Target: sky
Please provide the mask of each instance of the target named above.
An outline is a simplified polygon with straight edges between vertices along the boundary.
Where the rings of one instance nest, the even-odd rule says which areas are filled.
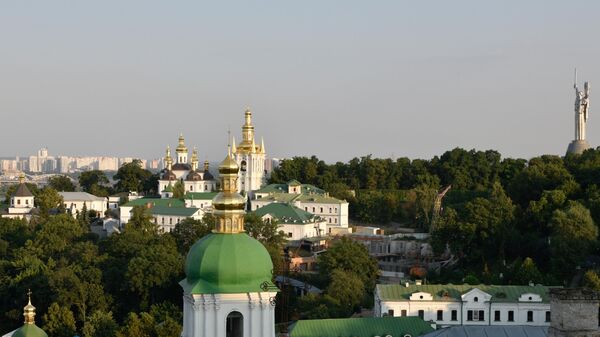
[[[258,143],[264,137],[268,157],[316,156],[328,162],[346,161],[359,156],[429,158],[456,147],[499,150],[503,156],[528,158],[543,154],[563,154],[574,135],[574,104],[573,71],[577,66],[580,88],[585,80],[591,83],[590,116],[587,129],[589,144],[600,146],[600,110],[595,110],[595,82],[600,89],[600,1],[382,1],[189,1],[124,1],[4,0],[0,2],[0,156],[29,155],[45,145],[53,155],[107,155],[155,158],[162,156],[167,145],[176,146],[178,135],[183,132],[189,149],[197,145],[201,160],[219,161],[226,152],[228,128],[239,142],[245,107],[252,108]]]

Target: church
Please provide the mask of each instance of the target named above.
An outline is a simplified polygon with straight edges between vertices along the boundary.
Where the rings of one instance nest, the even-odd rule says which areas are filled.
[[[183,135],[179,135],[178,145],[176,149],[176,161],[174,164],[171,155],[170,146],[166,150],[166,155],[164,159],[165,169],[159,181],[158,191],[160,192],[162,198],[172,198],[174,185],[179,181],[183,183],[185,193],[190,192],[211,192],[216,191],[216,181],[213,176],[209,171],[209,164],[207,160],[204,163],[203,171],[199,170],[199,165],[198,150],[194,148],[191,158],[188,164],[188,152]]]
[[[183,292],[183,326],[182,337],[275,337],[275,299],[278,289],[272,282],[272,273],[273,265],[269,253],[260,242],[246,234],[244,228],[244,220],[246,199],[236,191],[239,184],[239,168],[230,149],[227,156],[219,167],[221,190],[214,198],[212,202],[216,219],[216,228],[212,233],[200,239],[190,248],[185,263],[186,278],[180,282]]]
[[[183,135],[180,134],[176,151],[175,163],[172,157],[170,147],[167,147],[164,162],[165,168],[159,181],[158,191],[162,198],[172,198],[174,185],[179,181],[183,182],[185,193],[212,192],[217,190],[217,184],[215,179],[209,171],[209,163],[205,160],[203,170],[199,170],[198,151],[194,149],[190,160],[188,160],[188,152]],[[255,191],[266,185],[267,178],[265,145],[262,139],[260,145],[256,144],[254,129],[252,122],[252,113],[249,109],[245,109],[245,122],[242,126],[242,141],[236,145],[234,137],[231,150],[231,155],[239,168],[239,175],[236,187],[237,191],[247,198]]]

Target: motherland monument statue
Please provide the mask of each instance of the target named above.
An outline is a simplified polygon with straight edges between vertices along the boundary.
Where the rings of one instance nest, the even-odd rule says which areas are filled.
[[[589,91],[590,87],[588,82],[585,82],[583,90],[580,90],[577,85],[577,73],[575,69],[575,79],[574,84],[575,94],[576,94],[574,107],[575,117],[575,139],[568,145],[567,153],[571,153],[580,154],[590,147],[586,140],[586,126],[589,110]]]

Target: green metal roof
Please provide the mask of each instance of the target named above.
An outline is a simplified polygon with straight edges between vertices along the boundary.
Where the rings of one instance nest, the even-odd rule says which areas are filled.
[[[185,196],[185,199],[192,200],[211,200],[219,193],[217,192],[187,192]]]
[[[277,290],[272,283],[272,272],[273,266],[270,255],[266,249],[260,242],[244,233],[229,234],[225,233],[212,233],[198,240],[191,248],[187,256],[185,266],[186,278],[179,283],[185,291],[194,294],[236,293],[263,292],[261,285],[266,282],[269,291]]]
[[[291,328],[290,337],[362,337],[385,336],[401,337],[408,334],[415,337],[434,331],[430,324],[417,317],[390,317],[374,318],[371,317],[367,318],[355,318],[333,319],[311,320],[301,320],[296,322]]]
[[[24,324],[21,328],[17,329],[13,334],[12,337],[48,337],[48,335],[40,328],[34,324]]]
[[[152,198],[146,197],[130,201],[123,206],[129,207],[140,206],[145,206],[150,203],[152,207],[160,206],[171,207],[185,207],[185,204],[183,200],[174,198],[163,198],[165,199],[157,198]]]
[[[312,214],[292,205],[285,203],[271,203],[258,209],[253,212],[261,217],[262,217],[268,214],[272,216],[277,219],[280,224],[302,224],[313,223],[319,221],[319,218]]]
[[[408,288],[403,285],[395,284],[386,285],[378,284],[377,289],[379,296],[382,301],[408,301],[412,293],[425,292],[432,295],[434,301],[460,301],[462,295],[476,288],[492,296],[491,302],[517,302],[519,298],[522,294],[531,293],[541,296],[543,302],[549,303],[549,289],[553,287],[538,285],[533,286],[489,285],[470,285],[466,284],[460,285],[449,284],[443,285],[439,284],[429,285],[410,285]]]
[[[155,206],[150,209],[153,215],[162,215],[179,216],[190,217],[194,215],[200,208],[189,207],[191,208],[181,207],[156,206]]]
[[[299,194],[281,193],[273,193],[261,198],[255,200],[262,201],[268,201],[286,203],[292,203],[297,201],[302,202],[308,203],[339,204],[345,203],[346,202],[335,198],[323,195],[316,194],[310,195]]]
[[[299,180],[294,179],[290,180],[287,184],[289,186],[299,186],[303,185],[298,181]]]
[[[327,193],[326,191],[315,186],[310,184],[302,184],[296,180],[291,180],[290,182],[283,184],[270,184],[254,192],[257,193],[287,193],[290,186],[301,186],[301,194],[319,194],[323,195]]]

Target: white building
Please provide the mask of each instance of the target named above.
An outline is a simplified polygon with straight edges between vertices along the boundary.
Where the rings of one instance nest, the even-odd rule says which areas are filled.
[[[98,197],[88,193],[84,192],[58,192],[63,199],[63,204],[66,210],[75,216],[84,209],[84,204],[87,211],[93,210],[99,213],[100,216],[103,216],[108,206],[108,199],[104,197]]]
[[[267,222],[271,222],[275,221],[278,225],[278,229],[284,232],[288,240],[299,240],[303,238],[318,237],[325,234],[327,230],[327,224],[324,219],[289,204],[279,203],[271,203],[255,211],[255,213]]]
[[[34,196],[27,187],[24,181],[24,176],[22,173],[19,179],[20,182],[15,193],[11,196],[10,200],[10,204],[6,212],[2,214],[2,217],[9,218],[17,218],[30,219],[33,212],[35,208],[34,201]]]
[[[261,207],[274,203],[285,203],[290,204],[303,210],[325,219],[327,226],[327,234],[338,232],[338,229],[348,229],[348,202],[331,197],[323,190],[309,184],[302,184],[297,181],[293,180],[285,184],[271,184],[254,192],[254,195],[251,201],[251,210],[255,211]]]
[[[180,181],[183,183],[185,192],[215,192],[217,188],[215,179],[209,171],[209,162],[205,161],[203,171],[199,170],[199,164],[198,153],[196,149],[193,150],[191,161],[191,166],[188,162],[188,151],[183,136],[180,135],[176,153],[177,161],[174,165],[171,155],[170,147],[167,147],[166,154],[164,161],[166,166],[164,171],[159,181],[158,187],[158,191],[163,198],[172,198],[172,190],[177,182]]]
[[[267,174],[265,165],[266,155],[264,140],[262,140],[259,147],[255,141],[254,127],[252,123],[252,112],[248,109],[245,110],[245,123],[242,127],[242,140],[237,146],[233,139],[232,154],[234,159],[239,167],[238,192],[246,196],[251,196],[253,191],[257,190],[263,187],[266,183]]]
[[[375,317],[392,316],[417,316],[426,321],[433,321],[439,326],[466,325],[517,325],[550,326],[550,314],[549,287],[539,285],[533,286],[458,285],[416,285],[408,284],[404,285],[394,284],[386,285],[378,284],[376,287],[374,313]]]

